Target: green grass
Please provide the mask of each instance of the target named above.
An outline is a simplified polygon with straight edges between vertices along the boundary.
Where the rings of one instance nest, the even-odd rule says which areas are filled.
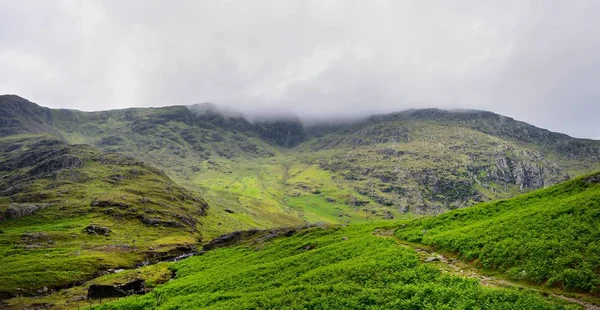
[[[509,289],[483,287],[475,280],[444,274],[434,267],[420,262],[418,256],[413,250],[396,245],[393,240],[371,235],[377,225],[351,225],[347,227],[315,228],[302,231],[290,237],[283,237],[267,241],[252,240],[237,246],[216,249],[201,256],[191,258],[171,265],[177,272],[176,279],[157,287],[154,292],[143,296],[131,297],[97,307],[101,309],[340,309],[554,309],[575,308],[557,300],[544,298],[540,295]]]
[[[52,165],[44,161],[32,161],[18,170],[0,172],[0,185],[13,184],[9,180],[23,178],[24,182],[15,184],[23,187],[20,191],[0,202],[0,215],[15,202],[30,204],[47,204],[48,206],[34,214],[17,219],[3,219],[0,223],[0,265],[6,268],[0,268],[0,292],[16,294],[31,294],[44,287],[53,288],[92,278],[100,271],[110,268],[132,268],[156,252],[164,252],[182,245],[195,246],[202,235],[200,229],[203,209],[207,204],[194,193],[179,186],[161,172],[142,163],[129,160],[118,154],[105,154],[87,146],[54,145],[50,147],[32,147],[40,142],[48,142],[49,136],[17,136],[10,139],[4,137],[0,142],[19,144],[21,149],[6,154],[6,163],[10,164],[32,150],[35,157],[53,151],[64,152],[70,156],[82,159],[82,167],[52,171]],[[142,217],[183,223],[181,227],[154,226],[143,224]],[[83,229],[91,223],[111,229],[110,236],[86,234]],[[123,203],[123,206],[92,206],[95,200]],[[51,171],[30,177],[28,172],[40,166]],[[196,227],[181,220],[182,218],[197,222]]]
[[[41,305],[52,305],[52,309],[67,309],[84,308],[89,307],[90,303],[85,299],[89,286],[93,284],[102,285],[122,285],[137,279],[144,279],[146,288],[153,288],[160,284],[167,282],[172,277],[172,271],[169,267],[169,263],[159,263],[153,265],[145,266],[140,268],[121,271],[117,273],[111,273],[91,280],[80,286],[69,288],[43,296],[39,296],[35,298],[17,297],[6,301],[6,305],[11,309],[35,308]]]
[[[600,183],[590,181],[593,175],[566,182],[552,187],[509,199],[475,206],[471,208],[453,211],[438,216],[416,220],[397,230],[396,234],[399,238],[432,246],[440,249],[459,253],[463,259],[474,262],[483,268],[500,271],[512,279],[528,281],[539,284],[544,283],[549,286],[558,287],[568,291],[577,291],[599,293],[600,281]]]

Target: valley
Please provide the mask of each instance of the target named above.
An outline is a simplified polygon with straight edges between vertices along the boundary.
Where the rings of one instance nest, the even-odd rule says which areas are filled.
[[[491,112],[426,109],[372,116],[354,121],[305,125],[295,117],[248,120],[243,115],[226,114],[213,104],[88,112],[45,108],[14,95],[0,96],[0,265],[0,296],[5,307],[67,309],[92,305],[107,309],[185,308],[377,308],[386,307],[447,309],[474,308],[569,309],[598,304],[599,183],[596,171],[600,170],[600,141],[574,138],[542,129]],[[419,257],[419,249],[426,248],[450,255],[473,272],[487,274],[519,285],[487,287],[481,277],[470,278]],[[143,278],[147,294],[115,300],[86,299],[90,286],[123,284]],[[203,247],[223,235],[239,231],[252,232],[228,246],[203,251]],[[197,255],[174,263],[168,260],[191,253]],[[378,236],[375,231],[391,232],[395,235]],[[277,229],[285,228],[293,231],[283,235]]]

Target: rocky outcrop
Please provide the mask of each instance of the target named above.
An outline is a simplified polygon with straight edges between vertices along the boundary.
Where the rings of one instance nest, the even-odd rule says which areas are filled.
[[[211,250],[215,248],[224,247],[235,244],[243,239],[248,237],[253,236],[261,231],[257,229],[251,229],[253,230],[241,231],[237,231],[219,236],[219,237],[215,238],[208,243],[203,246],[201,250],[206,251]]]
[[[284,119],[258,122],[254,124],[255,130],[262,139],[268,142],[279,146],[291,148],[301,143],[307,138],[302,124],[298,118],[286,118]]]
[[[596,174],[586,178],[586,182],[591,183],[600,183],[600,174]]]
[[[411,141],[409,129],[398,126],[391,127],[383,123],[374,123],[356,130],[350,131],[351,127],[346,130],[351,132],[348,132],[343,135],[335,136],[332,138],[323,138],[315,147],[316,150],[323,149],[331,149],[337,147],[349,147],[364,146],[388,143],[401,143]],[[402,153],[389,151],[392,149],[382,149],[383,154],[388,152],[393,156],[398,156]]]
[[[181,223],[176,221],[171,221],[154,218],[145,217],[143,215],[139,217],[139,218],[141,222],[149,226],[159,227],[157,226],[172,227],[179,228],[185,226]]]
[[[107,236],[109,235],[111,231],[110,229],[106,227],[102,227],[97,225],[92,224],[87,226],[86,226],[83,231],[88,234],[97,235],[102,235]]]
[[[11,203],[4,213],[4,219],[18,219],[27,216],[31,215],[51,205],[47,203],[30,204],[24,203]]]
[[[66,154],[61,156],[52,158],[37,165],[30,170],[28,174],[31,176],[35,176],[40,174],[54,172],[59,170],[82,167],[84,164],[84,160],[77,156],[70,154]]]
[[[145,281],[141,279],[137,279],[122,285],[108,285],[92,284],[88,289],[87,297],[93,299],[108,298],[119,297],[123,297],[136,294],[145,294]]]
[[[95,199],[89,204],[93,207],[116,207],[120,209],[126,209],[130,207],[131,207],[131,205],[127,203],[114,201],[106,200],[99,200]]]
[[[208,251],[217,248],[229,246],[248,240],[252,239],[254,243],[261,243],[271,239],[283,236],[285,237],[289,237],[304,229],[306,229],[320,225],[316,224],[307,224],[307,225],[295,227],[286,227],[267,230],[262,230],[254,229],[243,231],[237,231],[219,236],[203,246],[201,251]]]

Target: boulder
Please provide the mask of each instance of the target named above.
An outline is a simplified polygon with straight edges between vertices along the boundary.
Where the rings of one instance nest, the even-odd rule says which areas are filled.
[[[111,231],[109,228],[105,227],[98,226],[94,224],[92,224],[87,226],[86,226],[83,231],[89,234],[100,235],[108,236]]]

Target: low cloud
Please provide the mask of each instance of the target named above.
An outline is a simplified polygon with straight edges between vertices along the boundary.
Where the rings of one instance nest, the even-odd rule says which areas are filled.
[[[581,137],[600,138],[600,90],[596,81],[600,66],[600,22],[595,15],[600,9],[599,1],[370,1],[360,2],[338,1],[160,1],[0,1],[0,93],[15,93],[46,106],[94,110],[142,106],[157,106],[211,102],[249,114],[294,113],[305,119],[339,118],[425,107],[484,109],[510,116],[543,127]]]

